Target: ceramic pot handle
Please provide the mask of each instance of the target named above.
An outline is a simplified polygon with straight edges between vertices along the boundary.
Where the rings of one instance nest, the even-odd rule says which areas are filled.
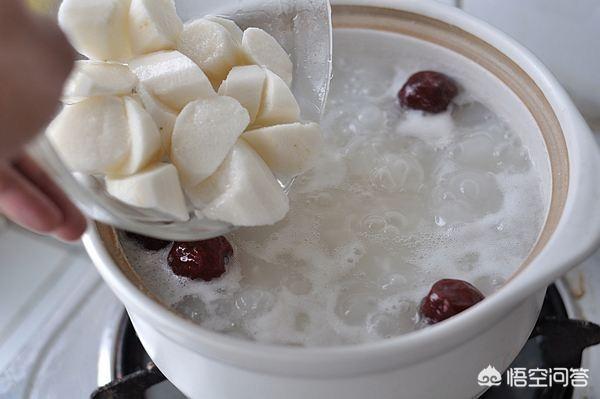
[[[577,110],[572,106],[570,126],[563,126],[565,131],[573,132],[578,136],[576,140],[568,140],[569,162],[569,178],[568,197],[560,220],[555,232],[540,255],[532,262],[531,267],[538,276],[539,288],[549,284],[572,268],[578,265],[600,246],[600,150],[591,131]]]

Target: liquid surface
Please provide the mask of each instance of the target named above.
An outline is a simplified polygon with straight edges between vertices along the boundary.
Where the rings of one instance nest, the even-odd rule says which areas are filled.
[[[545,207],[540,188],[540,180],[519,137],[500,118],[482,104],[485,96],[463,91],[447,112],[432,116],[400,109],[395,95],[408,76],[418,70],[440,68],[434,64],[390,54],[384,64],[373,61],[377,50],[394,43],[364,34],[358,46],[351,31],[337,31],[334,75],[327,114],[322,124],[327,144],[316,168],[296,180],[290,194],[290,214],[275,226],[241,229],[228,236],[235,254],[222,278],[208,282],[192,281],[174,276],[165,262],[169,247],[157,252],[146,251],[128,239],[121,240],[128,258],[152,291],[177,311],[206,328],[242,338],[276,344],[310,346],[325,346],[358,343],[393,337],[422,327],[417,314],[418,304],[434,282],[445,277],[467,280],[487,295],[497,289],[521,263],[534,245],[544,220]],[[469,79],[454,72],[448,74],[461,83]]]

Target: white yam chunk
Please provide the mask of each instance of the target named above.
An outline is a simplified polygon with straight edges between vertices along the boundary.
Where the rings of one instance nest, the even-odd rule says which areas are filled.
[[[201,98],[207,98],[216,94],[213,89],[211,83],[201,69],[189,58],[177,51],[165,51],[150,54],[136,58],[129,63],[129,67],[147,89],[167,106],[176,111],[180,110],[191,101]]]
[[[132,50],[134,54],[145,54],[162,50],[170,50],[176,47],[177,40],[183,28],[183,24],[177,14],[173,0],[131,0],[131,5],[129,11],[129,29],[131,40]]]
[[[319,125],[315,123],[291,123],[261,128],[245,132],[242,136],[261,157],[275,175],[284,180],[294,177],[312,168],[322,147],[322,138]]]
[[[210,219],[223,221],[238,226],[253,226],[274,224],[284,218],[289,209],[289,201],[278,182],[260,156],[243,140],[239,140],[218,170],[207,180],[188,192],[189,197],[196,206],[203,207],[202,213]]]
[[[295,98],[289,88],[278,75],[266,69],[266,78],[261,107],[255,120],[254,125],[261,126],[267,126],[279,124],[295,122],[299,121],[300,115],[300,111],[299,106]]]
[[[198,100],[189,104],[181,112],[176,121],[172,137],[171,159],[179,171],[185,186],[195,186],[215,172],[249,123],[248,113],[236,99],[224,96],[217,96],[209,99]]]
[[[184,221],[188,220],[189,216],[184,195],[181,187],[176,168],[172,164],[162,163],[158,163],[136,174],[129,176],[120,178],[116,177],[107,177],[105,181],[107,190],[109,194],[123,202],[130,205],[142,208],[152,209],[164,213],[167,218],[173,218],[173,220]]]
[[[106,174],[118,171],[128,155],[130,146],[130,139],[128,125],[123,100],[118,97],[95,97],[70,105],[65,105],[60,113],[51,123],[46,132],[55,149],[61,158],[72,171],[93,174],[101,173]]]
[[[224,80],[233,66],[240,64],[243,57],[240,49],[234,38],[230,34],[227,29],[218,23],[205,19],[199,19],[184,25],[184,29],[179,39],[178,46],[178,50],[194,61],[206,74],[212,82],[215,88],[219,87],[220,83]]]
[[[288,54],[281,46],[276,39],[262,29],[251,27],[244,31],[242,42],[242,47],[246,56],[250,63],[262,66],[268,68],[280,77],[285,82],[287,86],[291,85],[293,73],[293,65]]]
[[[68,103],[78,102],[88,97],[103,96],[122,96],[132,94],[134,88],[138,81],[136,76],[130,71],[128,67],[122,64],[86,60],[76,61],[73,71],[65,85],[63,92],[64,101]]]
[[[231,69],[227,77],[220,86],[218,93],[220,95],[229,96],[238,100],[243,107],[248,111],[251,123],[255,120],[261,105],[262,98],[266,75],[265,70],[258,66],[253,65],[249,66],[237,66]]]
[[[146,167],[149,164],[159,159],[163,151],[162,140],[158,128],[150,115],[137,101],[132,98],[126,98],[124,99],[129,131],[131,139],[130,152],[126,161],[119,171],[119,175],[130,175],[135,173]]]
[[[108,61],[123,61],[131,58],[131,50],[128,26],[128,15],[130,0],[64,0],[59,8],[58,17],[59,24],[73,46],[78,52],[93,60]]]

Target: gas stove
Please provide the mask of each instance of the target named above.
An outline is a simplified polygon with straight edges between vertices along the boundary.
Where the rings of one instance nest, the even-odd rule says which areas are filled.
[[[185,398],[182,394],[164,378],[158,369],[153,365],[137,339],[122,305],[103,283],[91,265],[77,279],[76,288],[63,298],[53,315],[0,376],[0,399],[89,397],[94,393],[96,399],[111,398]],[[485,393],[481,398],[490,399],[533,398],[546,399],[575,398],[579,399],[600,397],[600,346],[593,346],[600,341],[600,328],[592,322],[600,324],[600,251],[548,289],[544,307],[531,338],[512,366],[517,367],[578,367],[590,369],[587,388],[510,388],[506,386],[494,387]],[[573,319],[591,321],[592,323],[578,322]]]

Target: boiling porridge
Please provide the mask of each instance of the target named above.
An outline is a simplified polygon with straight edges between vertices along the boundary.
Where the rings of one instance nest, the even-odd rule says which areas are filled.
[[[422,328],[428,324],[421,302],[436,281],[447,278],[465,280],[473,285],[471,298],[475,302],[499,288],[527,256],[536,241],[544,221],[546,207],[541,188],[541,180],[518,131],[511,129],[510,121],[494,112],[484,93],[466,89],[470,77],[436,62],[435,58],[414,56],[425,43],[391,34],[357,30],[338,30],[335,34],[334,76],[327,111],[322,122],[325,143],[317,167],[297,178],[289,194],[290,210],[286,218],[273,226],[244,228],[195,249],[194,244],[175,244],[133,239],[123,233],[122,242],[126,255],[149,289],[176,311],[208,329],[241,338],[275,344],[309,346],[343,345],[384,339]],[[187,262],[203,256],[210,267],[196,274]],[[433,102],[421,101],[418,91],[432,88],[439,90]],[[423,75],[413,75],[420,71],[438,71]]]

